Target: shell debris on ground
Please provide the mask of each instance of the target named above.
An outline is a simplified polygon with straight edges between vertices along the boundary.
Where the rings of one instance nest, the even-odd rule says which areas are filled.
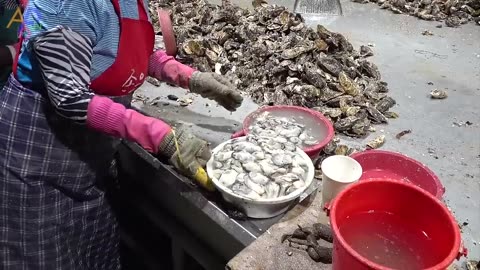
[[[448,97],[448,95],[446,91],[444,90],[435,89],[430,92],[430,95],[433,100],[434,99],[444,99]]]

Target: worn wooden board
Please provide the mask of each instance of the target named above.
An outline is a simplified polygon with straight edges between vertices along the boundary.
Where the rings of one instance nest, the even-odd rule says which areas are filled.
[[[321,194],[317,192],[288,212],[286,216],[250,245],[241,252],[227,264],[227,269],[236,270],[278,270],[301,269],[305,270],[312,269],[331,269],[331,265],[314,262],[305,251],[290,247],[287,243],[281,243],[281,236],[292,232],[299,226],[310,226],[314,223],[321,223],[328,224],[328,219],[321,207]],[[322,243],[328,246],[332,245],[328,243]]]

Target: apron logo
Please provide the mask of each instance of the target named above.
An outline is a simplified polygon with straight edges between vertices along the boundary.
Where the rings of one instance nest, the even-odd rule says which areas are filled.
[[[133,90],[142,85],[145,77],[144,73],[140,73],[139,77],[137,78],[135,75],[135,69],[131,69],[131,73],[129,77],[126,82],[122,85],[122,92],[129,92]]]
[[[13,15],[6,27],[8,30],[12,25],[14,23],[23,23],[23,18],[22,13],[20,7],[17,7],[14,14]]]

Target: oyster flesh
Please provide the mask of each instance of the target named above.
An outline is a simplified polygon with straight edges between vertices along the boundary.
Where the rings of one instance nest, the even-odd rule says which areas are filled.
[[[270,112],[264,112],[256,118],[254,123],[249,128],[249,130],[252,134],[261,138],[267,137],[274,138],[271,142],[275,145],[282,145],[290,151],[294,151],[297,146],[301,148],[315,145],[318,141],[304,125],[297,122],[295,120],[284,117],[277,117],[270,114]]]
[[[272,199],[285,196],[305,186],[308,169],[308,162],[297,151],[296,147],[291,150],[285,146],[291,143],[287,140],[280,140],[276,137],[260,137],[250,134],[246,138],[234,139],[217,152],[213,157],[214,171],[214,175],[209,176],[218,179],[220,184],[234,193],[241,196],[255,200]]]

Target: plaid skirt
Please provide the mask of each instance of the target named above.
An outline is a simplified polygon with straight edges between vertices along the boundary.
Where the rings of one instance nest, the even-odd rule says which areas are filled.
[[[48,100],[36,92],[23,87],[11,76],[0,94],[0,259],[1,269],[14,269],[51,270],[66,269],[71,270],[82,269],[119,269],[118,234],[116,220],[107,201],[101,180],[113,158],[115,145],[119,141],[88,129],[83,125],[75,124],[57,115]]]

